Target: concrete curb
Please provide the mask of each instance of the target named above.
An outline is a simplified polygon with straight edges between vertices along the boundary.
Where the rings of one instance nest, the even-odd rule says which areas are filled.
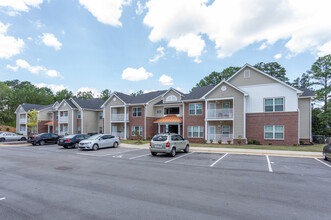
[[[216,148],[194,147],[190,147],[190,151],[198,152],[213,153],[222,153],[239,154],[260,155],[282,156],[295,157],[303,157],[316,158],[322,157],[322,152],[317,152],[295,151],[288,151],[270,150],[248,149],[244,149],[222,148]],[[137,145],[133,145],[129,144],[121,143],[120,147],[127,148],[149,149],[149,144]]]

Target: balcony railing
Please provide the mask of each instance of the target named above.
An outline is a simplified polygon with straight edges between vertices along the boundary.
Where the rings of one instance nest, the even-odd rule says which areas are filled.
[[[20,118],[19,121],[20,124],[26,124],[27,123],[27,119],[25,118]]]
[[[231,134],[208,134],[208,138],[207,141],[210,142],[210,140],[213,140],[213,143],[218,143],[219,139],[220,141],[221,139],[222,143],[227,143],[230,139],[231,143],[233,139],[233,135]]]
[[[124,132],[112,132],[111,134],[116,137],[124,138]]]
[[[59,122],[62,123],[68,123],[68,116],[63,116],[59,117]]]
[[[125,119],[125,114],[112,114],[111,117],[111,121],[124,121]],[[126,121],[129,121],[129,115],[127,112],[126,117]]]
[[[207,118],[210,119],[233,119],[233,109],[231,108],[229,109],[207,109]]]

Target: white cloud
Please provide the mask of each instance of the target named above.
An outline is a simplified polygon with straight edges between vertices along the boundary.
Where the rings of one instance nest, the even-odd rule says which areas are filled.
[[[136,14],[139,15],[141,15],[144,11],[146,8],[146,6],[142,5],[143,4],[139,1],[138,0],[137,5]]]
[[[267,46],[267,45],[264,41],[259,48],[259,50],[263,50],[268,47]]]
[[[182,88],[178,87],[175,89],[182,92],[184,90]]]
[[[195,57],[195,58],[194,62],[199,63],[202,61],[199,58],[205,46],[205,41],[201,39],[201,36],[198,36],[190,33],[184,36],[178,37],[180,38],[170,40],[168,45],[169,47],[173,47],[178,51],[183,52],[187,52],[187,55],[190,57]]]
[[[34,39],[31,37],[26,38],[30,41]]]
[[[42,0],[1,0],[0,3],[0,7],[5,7],[9,10],[8,11],[7,13],[12,16],[18,14],[19,11],[26,12],[28,12],[30,8],[30,7],[39,8],[39,5],[44,1]]]
[[[331,40],[327,42],[321,46],[317,48],[318,50],[318,56],[323,56],[327,55],[331,53]]]
[[[280,59],[282,56],[282,54],[277,54],[273,57],[276,59]]]
[[[145,94],[148,93],[158,91],[156,90],[143,90],[143,91]]]
[[[154,62],[158,61],[161,57],[163,57],[165,53],[164,52],[164,47],[161,46],[157,48],[157,53],[155,57],[149,60],[150,62]]]
[[[110,25],[115,26],[120,26],[122,25],[120,21],[119,20],[121,16],[122,12],[122,7],[131,3],[131,1],[119,0],[92,0],[94,1],[88,0],[79,0],[79,3],[85,7],[92,15],[96,17],[99,22]]]
[[[24,46],[24,42],[22,39],[18,38],[17,39],[14,37],[6,35],[9,25],[4,25],[4,24],[0,22],[0,59],[3,58],[7,59],[22,52]]]
[[[80,92],[87,92],[91,91],[94,97],[96,98],[100,96],[101,95],[98,91],[97,89],[93,88],[86,87],[82,87],[78,89],[77,92],[77,93]]]
[[[60,50],[62,45],[54,35],[55,34],[49,33],[43,33],[42,37],[41,35],[40,37],[42,41],[45,45],[50,47],[54,47],[55,50]]]
[[[16,61],[16,66],[12,66],[8,64],[7,67],[9,69],[14,70],[12,71],[17,71],[19,68],[28,70],[30,72],[37,75],[37,74],[42,73],[43,73],[48,76],[53,78],[55,77],[59,77],[63,78],[60,73],[55,70],[49,70],[46,68],[42,66],[32,66],[25,60],[19,59],[17,60]]]
[[[199,40],[195,40],[178,48],[178,45],[172,42],[184,36],[195,36],[195,39],[203,35],[213,41],[219,58],[229,57],[236,52],[254,43],[266,42],[259,47],[263,49],[268,45],[272,45],[279,40],[283,40],[287,41],[285,46],[289,53],[296,54],[309,51],[314,54],[321,53],[331,53],[327,43],[331,37],[331,15],[329,11],[331,7],[331,1],[327,0],[304,1],[300,0],[241,0],[223,1],[193,0],[149,0],[146,4],[148,10],[144,19],[144,23],[151,28],[149,39],[153,42],[164,40],[175,47],[177,51],[194,52],[196,58],[201,54],[202,39],[200,39],[200,47],[196,47]]]
[[[153,74],[149,72],[147,72],[143,67],[137,68],[139,69],[127,67],[122,73],[122,79],[125,79],[131,81],[136,81],[147,80],[148,78],[153,76]]]
[[[167,86],[175,84],[173,82],[173,78],[171,78],[171,77],[164,74],[159,78],[159,82],[163,84],[163,85],[167,85]]]
[[[68,87],[61,84],[60,85],[50,84],[43,83],[39,83],[34,85],[39,88],[45,87],[49,88],[55,93],[61,91],[65,89],[68,89]]]

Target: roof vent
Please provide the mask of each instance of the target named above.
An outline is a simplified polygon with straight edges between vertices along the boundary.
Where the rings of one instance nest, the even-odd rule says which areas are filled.
[[[245,70],[244,73],[244,78],[250,78],[250,70]]]

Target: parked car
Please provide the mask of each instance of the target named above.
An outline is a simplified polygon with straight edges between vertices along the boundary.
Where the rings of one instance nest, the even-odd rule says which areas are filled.
[[[150,151],[153,156],[156,156],[158,152],[159,153],[167,153],[171,156],[173,157],[177,154],[175,153],[182,150],[186,153],[190,152],[189,151],[189,141],[184,138],[180,135],[176,134],[170,134],[172,133],[168,134],[158,134],[153,137],[150,143]]]
[[[94,135],[85,140],[80,141],[79,144],[79,148],[80,150],[89,149],[98,150],[99,148],[112,147],[117,148],[120,143],[120,138],[109,134],[96,134],[98,135]]]
[[[62,138],[61,136],[58,141],[58,145],[63,146],[65,148],[69,148],[75,147],[73,148],[78,148],[79,142],[86,139],[90,137],[90,136],[82,134],[74,134],[72,135],[68,135]]]
[[[324,160],[331,160],[331,143],[327,145],[323,148],[323,156]]]
[[[27,142],[32,144],[33,145],[40,144],[38,145],[43,145],[47,143],[51,144],[55,144],[59,141],[57,140],[61,137],[59,135],[51,133],[42,133],[40,134],[31,136],[27,141]]]
[[[25,141],[26,139],[26,137],[22,135],[20,135],[13,133],[6,132],[2,132],[0,135],[0,142],[9,141]]]

